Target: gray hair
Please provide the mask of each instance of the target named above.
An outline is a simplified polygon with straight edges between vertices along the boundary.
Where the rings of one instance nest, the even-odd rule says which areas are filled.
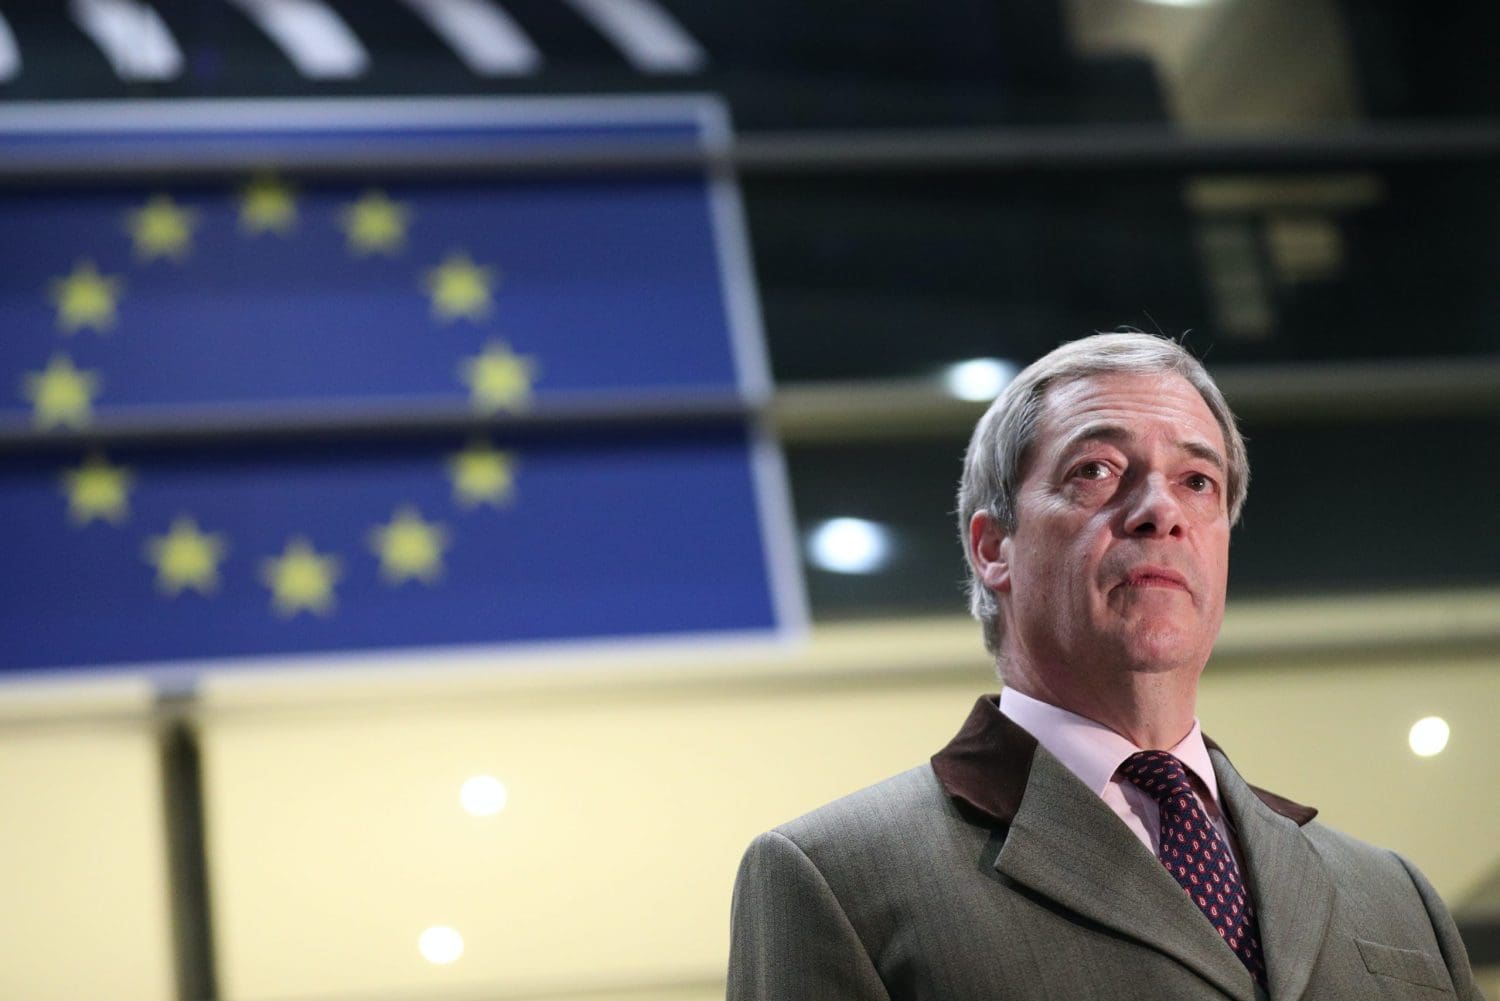
[[[997,599],[977,574],[969,549],[969,525],[974,515],[982,510],[1007,532],[1015,530],[1017,517],[1016,497],[1028,455],[1036,437],[1047,388],[1074,380],[1106,374],[1150,375],[1175,372],[1196,388],[1221,428],[1227,452],[1227,494],[1230,524],[1237,523],[1248,491],[1249,469],[1245,444],[1227,402],[1201,363],[1178,342],[1141,332],[1121,331],[1097,334],[1063,344],[1027,367],[1012,380],[976,425],[967,450],[957,500],[959,530],[969,568],[968,589],[971,613],[982,624],[985,646],[993,655],[999,652],[1002,630]]]

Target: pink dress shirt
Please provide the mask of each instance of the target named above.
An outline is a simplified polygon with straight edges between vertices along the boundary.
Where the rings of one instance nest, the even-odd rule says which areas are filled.
[[[1156,856],[1160,829],[1160,807],[1148,793],[1115,774],[1122,762],[1141,749],[1103,725],[1069,711],[1037,700],[1009,687],[1001,692],[999,707],[1002,713],[1035,737],[1037,741],[1104,801],[1151,853]],[[1235,856],[1236,864],[1244,871],[1238,844],[1219,806],[1217,780],[1196,718],[1188,735],[1167,751],[1183,762],[1189,772],[1198,800]]]

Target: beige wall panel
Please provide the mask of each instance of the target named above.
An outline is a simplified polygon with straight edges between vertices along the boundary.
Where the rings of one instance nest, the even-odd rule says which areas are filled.
[[[145,720],[135,723],[112,722],[68,724],[6,721],[0,728],[0,882],[3,891],[0,930],[4,958],[0,965],[0,997],[12,1001],[76,1001],[83,998],[126,998],[136,1001],[169,1001],[174,995],[158,759],[152,728]]]
[[[1500,657],[1487,656],[1409,661],[1384,657],[1363,662],[1280,662],[1272,667],[1218,671],[1211,665],[1202,689],[1199,708],[1205,731],[1223,745],[1250,781],[1320,809],[1321,822],[1407,855],[1455,907],[1500,864],[1500,798],[1495,795],[1495,763],[1500,760]],[[1408,730],[1420,717],[1442,716],[1452,726],[1448,748],[1432,758],[1418,758],[1408,746]]]
[[[727,946],[729,894],[739,855],[755,832],[924,759],[954,732],[986,678],[981,668],[972,683],[798,685],[781,690],[749,685],[566,695],[557,699],[487,697],[478,703],[338,716],[291,711],[212,721],[204,733],[220,982],[230,1001],[413,992],[464,995],[483,985],[509,995],[659,982],[678,983],[721,975]],[[475,773],[494,774],[509,787],[509,805],[495,818],[474,818],[459,809],[461,781]],[[456,927],[465,939],[465,955],[449,966],[431,966],[416,951],[418,934],[434,923]]]
[[[204,743],[221,985],[227,1001],[293,1001],[334,998],[666,998],[696,1001],[717,995],[727,948],[729,894],[739,854],[753,834],[845,792],[923,761],[954,733],[978,693],[994,689],[970,626],[955,629],[855,630],[802,661],[762,669],[752,662],[639,676],[545,677],[422,689],[407,699],[354,682],[342,700],[334,688],[220,705],[205,716]],[[1500,864],[1500,802],[1493,795],[1493,763],[1500,758],[1500,659],[1492,645],[1419,657],[1392,648],[1359,655],[1338,649],[1253,655],[1231,636],[1226,657],[1210,668],[1199,707],[1206,731],[1227,748],[1250,780],[1321,808],[1327,823],[1410,856],[1455,905]],[[494,774],[509,786],[509,806],[495,818],[471,818],[458,807],[459,784],[475,773]],[[447,967],[428,964],[415,948],[419,932],[433,923],[455,926],[466,939],[465,955]],[[1433,759],[1417,759],[1406,745],[1409,725],[1424,715],[1443,715],[1453,727],[1450,747]],[[1463,805],[1455,820],[1439,819],[1454,802]]]

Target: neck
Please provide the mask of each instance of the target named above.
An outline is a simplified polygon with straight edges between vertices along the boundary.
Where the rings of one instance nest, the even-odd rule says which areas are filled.
[[[1005,664],[1001,672],[1006,685],[1040,701],[1062,708],[1101,724],[1142,749],[1171,749],[1191,731],[1195,714],[1197,682],[1200,671],[1112,672],[1102,678],[1072,676],[1059,672],[1041,672],[1013,662]]]

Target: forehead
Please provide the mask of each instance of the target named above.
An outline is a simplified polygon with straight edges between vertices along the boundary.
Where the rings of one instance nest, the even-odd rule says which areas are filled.
[[[1044,394],[1035,446],[1041,452],[1062,448],[1097,427],[1108,427],[1138,438],[1164,437],[1170,444],[1202,444],[1223,456],[1225,447],[1222,430],[1201,394],[1182,376],[1174,372],[1146,374],[1115,373],[1078,378],[1048,387]]]

